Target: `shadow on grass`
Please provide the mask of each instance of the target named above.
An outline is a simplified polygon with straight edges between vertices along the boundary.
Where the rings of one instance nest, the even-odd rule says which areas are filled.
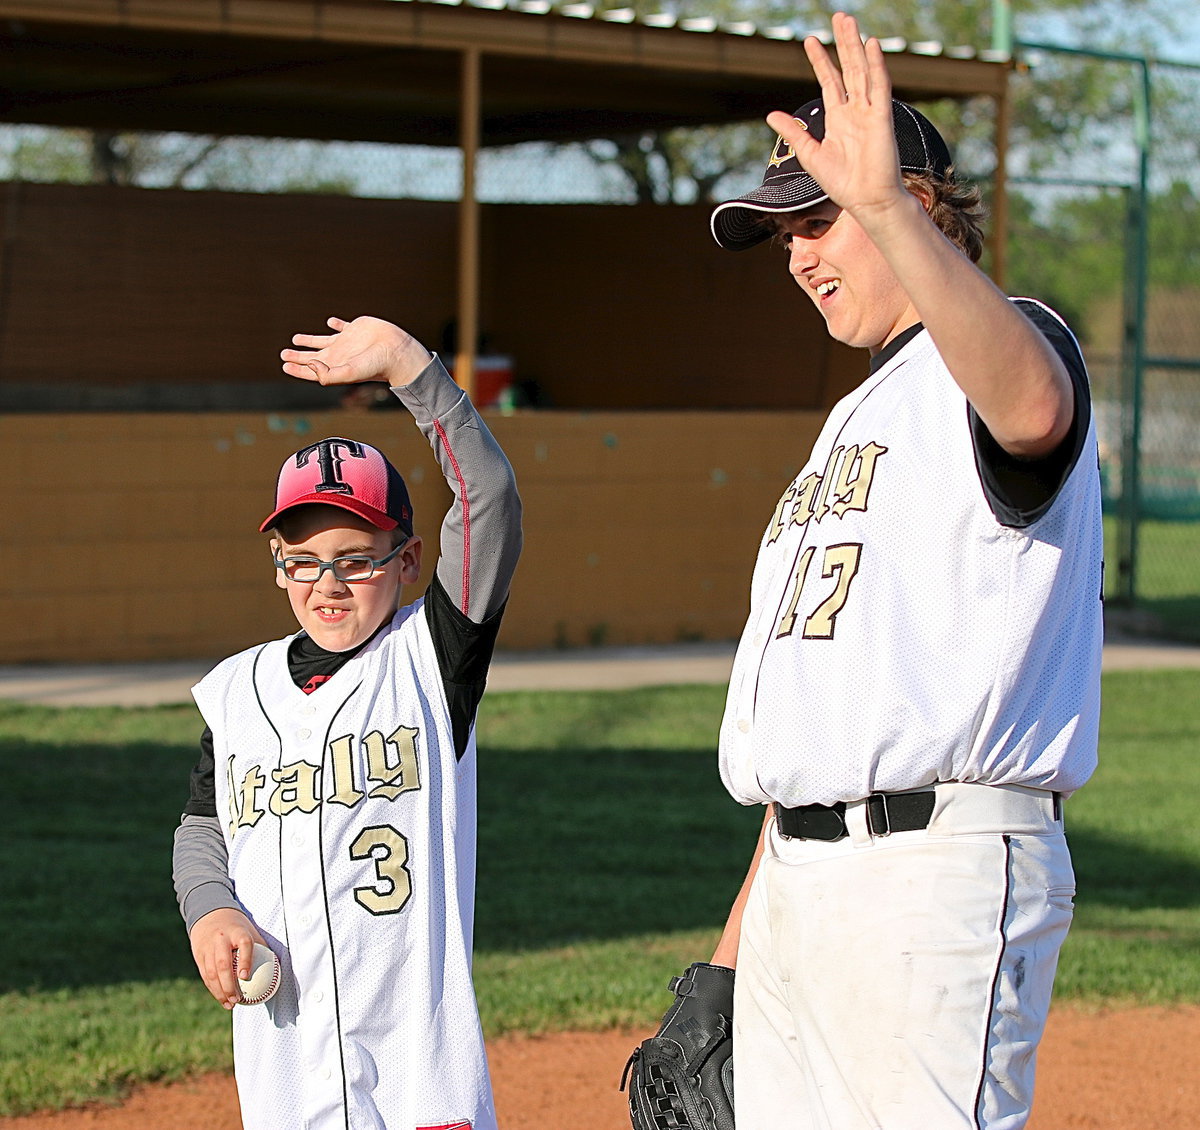
[[[476,945],[480,949],[557,946],[572,941],[721,926],[741,883],[754,848],[763,810],[736,805],[721,786],[713,750],[642,750],[583,749],[550,753],[492,749],[480,770],[480,815]]]
[[[88,742],[65,745],[0,741],[0,773],[9,790],[4,800],[0,849],[0,896],[5,928],[0,931],[0,992],[33,988],[64,988],[195,975],[187,940],[175,904],[171,876],[171,839],[187,796],[188,773],[196,758],[196,748],[135,741],[117,746]]]
[[[520,772],[482,787],[477,945],[480,949],[553,946],[583,939],[598,939],[722,925],[749,861],[762,811],[733,804],[720,784],[711,753],[697,751],[674,753],[599,750],[560,755],[549,765],[518,751],[506,751],[509,766],[549,775],[539,781]],[[1082,904],[1135,910],[1200,908],[1200,869],[1194,856],[1151,847],[1121,835],[1107,835],[1075,825],[1068,833]]]
[[[677,740],[674,748],[517,748],[511,743],[491,743],[481,759],[476,943],[481,951],[563,946],[572,942],[719,927],[746,871],[762,811],[733,804],[720,785],[713,750]],[[37,741],[37,718],[22,735],[0,734],[0,778],[6,782],[0,843],[0,898],[6,928],[0,932],[0,991],[62,988],[196,976],[171,887],[171,839],[186,794],[187,774],[195,758],[191,722],[157,740],[81,732],[79,741]],[[1185,908],[1200,905],[1200,869],[1192,858],[1076,825],[1070,835],[1083,903],[1131,908]],[[155,717],[147,716],[144,727],[165,729]]]
[[[1068,837],[1079,893],[1078,902],[1130,910],[1189,909],[1200,907],[1200,867],[1196,863],[1194,853],[1190,856],[1148,848],[1130,839],[1104,835],[1077,825],[1068,829]]]
[[[732,803],[720,785],[713,752],[707,751],[515,750],[491,747],[481,761],[476,943],[481,950],[553,946],[577,940],[720,925],[750,858],[761,813]],[[196,976],[171,883],[171,849],[197,748],[192,744],[142,741],[51,743],[0,735],[0,776],[7,782],[0,853],[0,900],[6,928],[0,932],[0,992],[73,987]]]

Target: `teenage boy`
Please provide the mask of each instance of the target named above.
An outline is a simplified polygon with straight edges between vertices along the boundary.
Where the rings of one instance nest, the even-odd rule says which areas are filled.
[[[1087,781],[1097,761],[1102,550],[1097,452],[1086,373],[1077,342],[1059,318],[1037,302],[1008,300],[979,269],[978,198],[955,180],[945,143],[925,117],[893,98],[881,46],[840,13],[832,19],[840,70],[816,38],[805,43],[822,95],[795,113],[767,117],[779,136],[761,187],[714,210],[711,229],[720,245],[736,250],[775,237],[792,275],[835,339],[870,351],[870,371],[863,383],[834,408],[804,468],[783,494],[759,546],[748,621],[737,652],[720,737],[721,777],[735,800],[766,806],[762,836],[712,962],[736,967],[734,1020],[737,1125],[837,1130],[1023,1127],[1032,1101],[1036,1049],[1043,1030],[1059,950],[1072,916],[1074,878],[1063,832],[1062,799]]]

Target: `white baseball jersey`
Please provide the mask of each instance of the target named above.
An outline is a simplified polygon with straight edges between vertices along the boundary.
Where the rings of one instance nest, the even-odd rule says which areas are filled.
[[[729,792],[742,803],[827,804],[944,781],[1017,784],[1070,793],[1095,769],[1101,644],[1102,531],[1094,423],[1090,418],[1082,453],[1047,511],[1026,528],[1009,528],[996,519],[982,487],[968,421],[969,403],[948,372],[927,332],[921,331],[834,408],[805,466],[783,494],[761,542],[752,584],[750,613],[735,659],[720,739],[721,776]]]
[[[420,1130],[431,1126],[496,1130],[490,1085],[471,975],[475,846],[475,753],[473,737],[461,761],[456,756],[442,679],[420,600],[398,612],[392,622],[314,693],[305,695],[289,677],[286,638],[253,648],[223,662],[194,688],[194,696],[214,736],[217,814],[222,818],[235,894],[283,964],[282,987],[267,1004],[234,1009],[235,1066],[245,1130]]]

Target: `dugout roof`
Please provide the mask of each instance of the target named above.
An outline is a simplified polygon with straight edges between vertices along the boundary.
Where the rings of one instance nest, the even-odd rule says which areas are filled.
[[[612,137],[651,129],[758,120],[770,109],[793,108],[817,90],[797,29],[648,14],[568,2],[552,12],[548,0],[148,0],[0,0],[0,121],[117,131],[138,130],[460,146],[464,155],[458,238],[458,340],[475,341],[479,300],[479,218],[475,195],[475,160],[480,148],[520,142]],[[1002,281],[1008,61],[932,44],[884,43],[897,95],[911,102],[988,95],[998,102],[993,273]],[[473,391],[474,358],[460,353],[455,374]]]
[[[485,146],[525,141],[607,136],[628,131],[762,118],[765,109],[798,105],[811,95],[812,77],[794,29],[634,15],[631,8],[596,12],[588,4],[570,4],[554,13],[540,0],[478,0],[471,4],[397,0],[0,0],[0,120],[80,127],[458,145],[461,137],[462,57],[476,51],[480,60],[480,143]],[[911,101],[982,94],[1002,98],[1008,77],[1005,63],[932,44],[892,43],[890,63],[899,96]]]

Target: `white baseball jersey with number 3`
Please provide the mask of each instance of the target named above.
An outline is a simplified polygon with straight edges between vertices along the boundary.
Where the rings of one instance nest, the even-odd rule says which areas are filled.
[[[398,612],[393,621],[316,691],[306,695],[288,675],[287,638],[250,649],[223,662],[194,688],[194,696],[214,736],[217,814],[222,818],[235,894],[283,963],[282,987],[266,1005],[234,1009],[235,1066],[245,1130],[421,1130],[430,1126],[496,1130],[490,1085],[471,978],[475,844],[475,741],[457,760],[442,679],[420,600]]]

